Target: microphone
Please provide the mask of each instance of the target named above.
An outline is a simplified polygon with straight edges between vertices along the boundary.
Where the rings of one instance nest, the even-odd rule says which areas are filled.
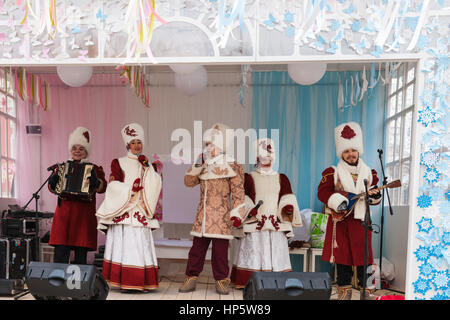
[[[259,200],[257,204],[254,208],[254,209],[258,210],[261,205],[263,204],[263,200]]]
[[[201,156],[199,155],[195,164],[195,167],[198,167],[196,168],[201,167],[204,163],[204,154],[202,151]]]
[[[58,164],[55,164],[47,168],[47,171],[53,171],[57,169],[58,168]]]
[[[149,167],[149,163],[147,157],[144,155],[140,154],[138,157],[138,161],[145,167]]]

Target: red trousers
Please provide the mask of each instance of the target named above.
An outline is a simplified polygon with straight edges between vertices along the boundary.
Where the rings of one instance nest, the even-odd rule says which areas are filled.
[[[199,237],[193,237],[193,244],[189,252],[186,270],[186,275],[191,277],[194,276],[199,276],[203,269],[205,258],[210,243],[212,240],[212,250],[211,261],[214,279],[217,280],[221,280],[227,278],[229,273],[228,256],[229,239],[223,239]]]
[[[325,261],[330,262],[331,256],[334,255],[336,265],[337,264],[352,266],[364,266],[364,238],[365,230],[363,226],[361,226],[361,220],[357,219],[354,219],[353,215],[349,215],[345,220],[341,221],[336,224],[336,237],[338,248],[332,248],[333,225],[333,221],[330,215],[327,225],[325,240],[322,256],[322,260]],[[372,243],[372,232],[368,231],[368,252],[367,261],[368,265],[373,264]]]

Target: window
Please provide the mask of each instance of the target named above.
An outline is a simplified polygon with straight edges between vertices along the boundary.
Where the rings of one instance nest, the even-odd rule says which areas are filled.
[[[14,182],[16,166],[16,102],[14,88],[13,73],[9,70],[3,67],[0,71],[0,140],[1,152],[0,156],[1,174],[1,179],[0,190],[2,198],[11,198],[15,197],[15,186]]]
[[[412,117],[414,106],[415,76],[416,63],[408,63],[403,63],[396,69],[396,73],[391,79],[388,90],[388,99],[385,126],[386,139],[385,144],[387,148],[385,161],[386,163],[386,175],[389,182],[400,178],[403,187],[390,190],[391,201],[392,205],[408,205],[409,179],[411,157],[410,153],[411,149],[411,139]]]

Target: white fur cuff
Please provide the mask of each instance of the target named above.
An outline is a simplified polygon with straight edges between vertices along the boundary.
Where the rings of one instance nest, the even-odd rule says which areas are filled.
[[[203,166],[197,167],[195,166],[195,162],[188,170],[186,173],[186,175],[197,176],[202,172],[203,168]]]
[[[338,206],[343,202],[345,201],[348,205],[348,200],[346,197],[339,193],[335,193],[328,199],[327,206],[330,208],[335,211],[337,211]]]

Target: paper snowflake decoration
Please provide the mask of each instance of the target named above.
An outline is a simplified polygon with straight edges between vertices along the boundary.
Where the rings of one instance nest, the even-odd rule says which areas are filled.
[[[431,255],[439,259],[439,258],[443,257],[443,254],[445,250],[441,245],[435,245],[431,247],[430,250]]]
[[[430,298],[430,300],[448,300],[445,295],[439,293],[435,295]]]
[[[440,161],[439,156],[439,154],[432,151],[428,151],[421,154],[421,159],[420,163],[421,165],[425,165],[428,168],[434,167],[438,165]]]
[[[444,270],[446,271],[438,271],[434,273],[431,279],[432,282],[435,286],[437,291],[438,290],[447,290],[449,286],[450,279],[450,275],[448,270]]]
[[[429,183],[435,183],[439,180],[441,175],[439,171],[437,169],[433,168],[427,168],[424,175],[424,179]]]
[[[428,263],[423,263],[419,268],[421,276],[422,275],[426,277],[428,277],[433,274],[434,270],[435,270],[432,265]]]
[[[432,206],[431,200],[432,202],[432,200],[430,196],[423,194],[418,197],[417,198],[417,206],[423,209],[423,208],[427,208],[431,206]]]
[[[418,278],[417,281],[413,282],[414,290],[415,293],[419,293],[420,294],[425,295],[428,290],[430,290],[430,287],[429,282],[427,279],[423,278]]]
[[[444,232],[443,236],[442,237],[442,241],[444,245],[449,246],[450,244],[450,232]]]
[[[450,298],[450,287],[444,290],[444,295],[446,298],[446,300],[449,300]]]
[[[414,253],[418,261],[422,261],[426,262],[429,258],[431,254],[430,249],[429,247],[421,246],[419,246],[419,247]]]
[[[424,232],[428,233],[434,226],[433,227],[432,219],[428,218],[421,217],[423,218],[418,222],[415,223],[418,225],[418,231],[420,232]]]
[[[437,114],[434,112],[427,106],[427,107],[420,111],[418,111],[419,115],[418,120],[418,122],[423,124],[426,127],[431,124],[436,122],[437,118]]]

